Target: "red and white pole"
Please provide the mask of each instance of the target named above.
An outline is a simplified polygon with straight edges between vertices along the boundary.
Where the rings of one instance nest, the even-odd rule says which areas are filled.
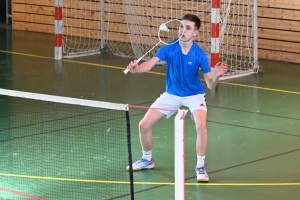
[[[63,44],[62,35],[63,24],[62,19],[62,1],[64,0],[55,0],[55,35],[54,44],[55,48],[54,53],[54,57],[57,61],[58,60],[62,59],[62,42]]]
[[[219,46],[220,28],[220,12],[221,0],[212,0],[211,20],[211,67],[213,72],[214,70],[215,65],[219,62]]]

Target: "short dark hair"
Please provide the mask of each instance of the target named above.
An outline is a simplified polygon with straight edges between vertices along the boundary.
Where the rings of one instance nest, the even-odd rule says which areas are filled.
[[[183,20],[188,20],[195,23],[195,28],[196,26],[197,30],[199,30],[201,25],[201,21],[198,16],[197,16],[193,14],[187,14],[183,16],[182,19]]]

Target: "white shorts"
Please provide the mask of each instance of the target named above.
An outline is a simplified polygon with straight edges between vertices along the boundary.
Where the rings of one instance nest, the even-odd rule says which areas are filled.
[[[160,112],[166,115],[166,118],[168,118],[174,114],[174,110],[178,110],[181,106],[185,106],[189,108],[190,112],[193,113],[193,111],[200,109],[201,110],[207,111],[206,103],[205,94],[199,94],[190,96],[182,97],[174,95],[172,95],[166,92],[162,93],[151,106],[151,108],[155,108],[156,109]]]

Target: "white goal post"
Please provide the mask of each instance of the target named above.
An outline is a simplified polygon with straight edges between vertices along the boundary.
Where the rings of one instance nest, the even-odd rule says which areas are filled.
[[[99,53],[108,49],[116,55],[124,57],[137,58],[145,54],[153,45],[157,43],[157,29],[162,23],[171,19],[181,19],[182,16],[188,13],[197,15],[201,20],[200,35],[194,39],[206,52],[211,62],[212,72],[214,66],[217,61],[228,63],[229,69],[227,73],[220,78],[224,79],[248,75],[258,72],[257,37],[257,0],[143,0],[56,0],[56,7],[61,5],[61,9],[56,9],[57,13],[55,17],[56,44],[55,59],[60,59],[63,57],[68,57],[89,55]],[[154,50],[146,56],[144,60],[150,59],[156,51]]]

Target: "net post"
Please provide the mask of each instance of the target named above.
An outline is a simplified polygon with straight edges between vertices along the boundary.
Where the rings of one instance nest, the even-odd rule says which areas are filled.
[[[131,136],[130,121],[130,117],[128,109],[126,112],[125,110],[126,115],[126,119],[127,135],[128,152],[129,174],[130,186],[130,192],[131,200],[134,200],[134,185],[133,176],[132,159],[131,142]]]
[[[212,70],[212,74],[214,75],[214,69],[215,65],[219,62],[219,51],[220,25],[220,0],[212,0],[211,5],[211,46],[211,62],[210,62]]]
[[[259,68],[258,59],[258,30],[257,32],[258,28],[258,21],[257,17],[258,13],[258,4],[257,0],[253,0],[253,19],[254,17],[253,22],[253,36],[254,42],[253,46],[254,54],[253,52],[254,60],[254,64],[253,68]]]
[[[174,119],[175,129],[175,137],[174,135],[175,141],[175,152],[175,176],[174,174],[175,180],[175,200],[184,200],[185,198],[185,156],[184,135],[184,124],[185,116],[188,111],[183,109],[184,110],[178,110],[178,112]]]
[[[101,21],[101,46],[100,48],[101,50],[104,49],[105,43],[104,39],[105,40],[104,36],[105,34],[105,1],[103,0],[101,0],[100,5],[101,17],[100,21]]]
[[[11,0],[6,0],[6,24],[9,24],[9,18],[12,18],[12,4]]]
[[[63,59],[62,58],[62,45],[63,41],[62,34],[63,29],[62,12],[63,8],[62,7],[63,3],[62,1],[64,0],[55,0],[55,28],[54,49],[54,59],[59,60]]]

